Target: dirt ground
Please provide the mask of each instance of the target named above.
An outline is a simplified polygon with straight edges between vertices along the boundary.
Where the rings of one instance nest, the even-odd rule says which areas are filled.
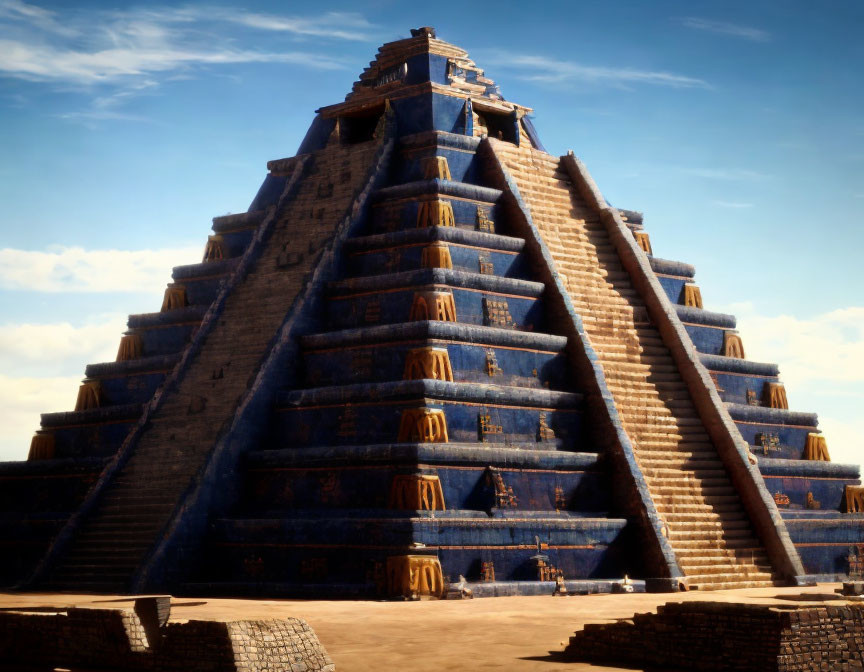
[[[568,596],[507,597],[452,601],[388,602],[362,601],[325,601],[174,598],[170,620],[208,619],[223,620],[300,617],[309,621],[336,664],[337,672],[361,672],[387,670],[414,672],[487,669],[541,671],[599,672],[619,669],[563,661],[559,655],[571,634],[588,623],[606,622],[653,610],[664,602],[692,600],[788,604],[797,598],[811,603],[821,595],[828,599],[840,584],[821,584],[815,587],[756,589],[699,593]],[[132,598],[120,596],[22,593],[0,593],[0,609],[81,606],[107,607],[131,605]]]

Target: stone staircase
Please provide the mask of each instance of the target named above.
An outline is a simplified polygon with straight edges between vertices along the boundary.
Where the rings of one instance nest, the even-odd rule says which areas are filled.
[[[645,304],[633,286],[598,215],[579,196],[558,159],[529,147],[491,140],[495,152],[516,183],[538,229],[542,233],[575,308],[583,320],[588,339],[595,350],[655,504],[668,529],[668,538],[690,586],[705,589],[724,589],[773,585],[771,570],[765,551],[753,530],[733,486],[693,404],[687,388],[657,329],[650,322]]]
[[[273,231],[247,275],[237,283],[189,367],[152,416],[133,447],[131,455],[107,485],[89,515],[83,519],[64,552],[40,583],[45,586],[100,591],[124,591],[159,536],[195,477],[203,467],[227,424],[233,420],[236,410],[295,299],[317,261],[324,243],[332,237],[367,175],[379,143],[370,141],[361,145],[329,147],[309,157],[306,168],[307,176],[285,210],[278,214]],[[284,249],[308,251],[289,265],[284,262]]]

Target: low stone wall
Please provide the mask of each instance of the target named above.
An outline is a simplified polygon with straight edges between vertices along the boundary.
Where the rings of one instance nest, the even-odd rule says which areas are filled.
[[[779,606],[699,602],[669,603],[659,608],[658,613],[638,614],[630,619],[607,625],[588,625],[572,637],[564,655],[573,660],[630,664],[687,670],[767,672],[831,671],[864,670],[864,604],[850,603],[845,605]]]
[[[167,622],[167,612],[159,623],[153,609],[142,609],[140,604],[134,609],[102,609],[72,608],[58,613],[7,612],[0,615],[0,670],[5,665],[18,665],[72,668],[172,672],[332,672],[336,667],[305,620],[297,618],[230,622],[207,621]]]

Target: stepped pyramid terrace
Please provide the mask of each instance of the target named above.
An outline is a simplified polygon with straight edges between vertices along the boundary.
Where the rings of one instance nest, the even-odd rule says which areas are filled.
[[[506,99],[466,52],[424,28],[381,48],[343,101],[319,109],[295,157],[274,159],[247,212],[215,218],[200,262],[174,268],[161,309],[130,316],[114,362],[88,364],[74,410],[43,414],[26,462],[0,463],[0,585],[27,590],[286,596],[438,597],[469,588],[475,596],[550,593],[556,584],[570,592],[744,588],[858,578],[864,573],[864,491],[857,466],[832,463],[814,413],[789,408],[777,364],[746,360],[747,335],[737,333],[735,317],[704,308],[693,267],[654,250],[640,212],[611,207],[577,156],[547,154],[531,121],[532,109]]]

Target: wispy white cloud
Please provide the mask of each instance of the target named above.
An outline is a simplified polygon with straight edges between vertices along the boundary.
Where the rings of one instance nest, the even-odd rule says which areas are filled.
[[[141,292],[143,288],[162,288],[170,279],[171,268],[176,265],[194,263],[200,260],[202,249],[199,245],[186,247],[155,250],[89,250],[79,247],[61,247],[44,251],[35,251],[5,248],[0,250],[0,289],[45,292]]]
[[[357,12],[329,12],[319,17],[290,17],[271,14],[228,11],[221,13],[222,18],[248,27],[270,31],[285,32],[300,36],[323,37],[345,40],[362,41],[372,39],[376,27]]]
[[[500,68],[507,68],[519,71],[519,77],[526,80],[550,84],[573,82],[628,88],[638,85],[646,85],[676,88],[710,88],[709,84],[701,79],[671,72],[646,70],[628,67],[619,67],[587,65],[572,61],[564,61],[538,55],[521,55],[508,52],[490,52],[491,60]]]
[[[738,315],[739,329],[742,333],[748,358],[782,362],[782,374],[791,384],[804,386],[819,382],[864,384],[864,307],[855,306],[836,310],[808,318],[801,318],[791,315],[759,315],[752,303],[744,303],[730,305],[731,311]]]
[[[56,12],[18,0],[0,0],[0,19],[4,19],[14,23],[21,23],[28,24],[50,33],[66,36],[72,36],[78,33],[75,29],[58,20]]]
[[[48,45],[31,45],[11,40],[0,40],[0,72],[20,78],[39,81],[52,80],[84,84],[91,84],[134,76],[170,71],[193,65],[256,63],[292,63],[320,69],[336,69],[344,67],[332,58],[303,52],[271,53],[236,49],[196,50],[170,47],[160,48],[121,47],[88,52],[54,48]]]
[[[719,207],[734,209],[748,209],[754,207],[754,203],[742,202],[738,202],[719,200],[713,200],[712,204]]]
[[[120,337],[125,329],[127,316],[119,313],[96,316],[85,324],[75,325],[68,322],[44,323],[16,323],[0,325],[0,371],[9,376],[29,376],[72,375],[83,376],[84,367],[87,362],[111,361],[116,354]]]
[[[684,17],[676,20],[682,25],[691,29],[714,33],[757,42],[765,42],[771,40],[771,34],[764,30],[749,26],[722,21],[707,19],[696,17]]]
[[[125,10],[68,9],[56,12],[16,0],[0,0],[0,75],[33,81],[89,87],[107,83],[124,88],[120,91],[111,91],[98,97],[97,103],[113,99],[113,104],[157,86],[162,79],[209,66],[252,63],[288,63],[312,69],[342,69],[346,64],[330,55],[304,49],[268,49],[250,35],[249,30],[277,31],[296,38],[312,37],[345,40],[363,40],[374,27],[360,13],[344,12],[302,17],[250,13],[239,10],[202,6],[137,8]]]

